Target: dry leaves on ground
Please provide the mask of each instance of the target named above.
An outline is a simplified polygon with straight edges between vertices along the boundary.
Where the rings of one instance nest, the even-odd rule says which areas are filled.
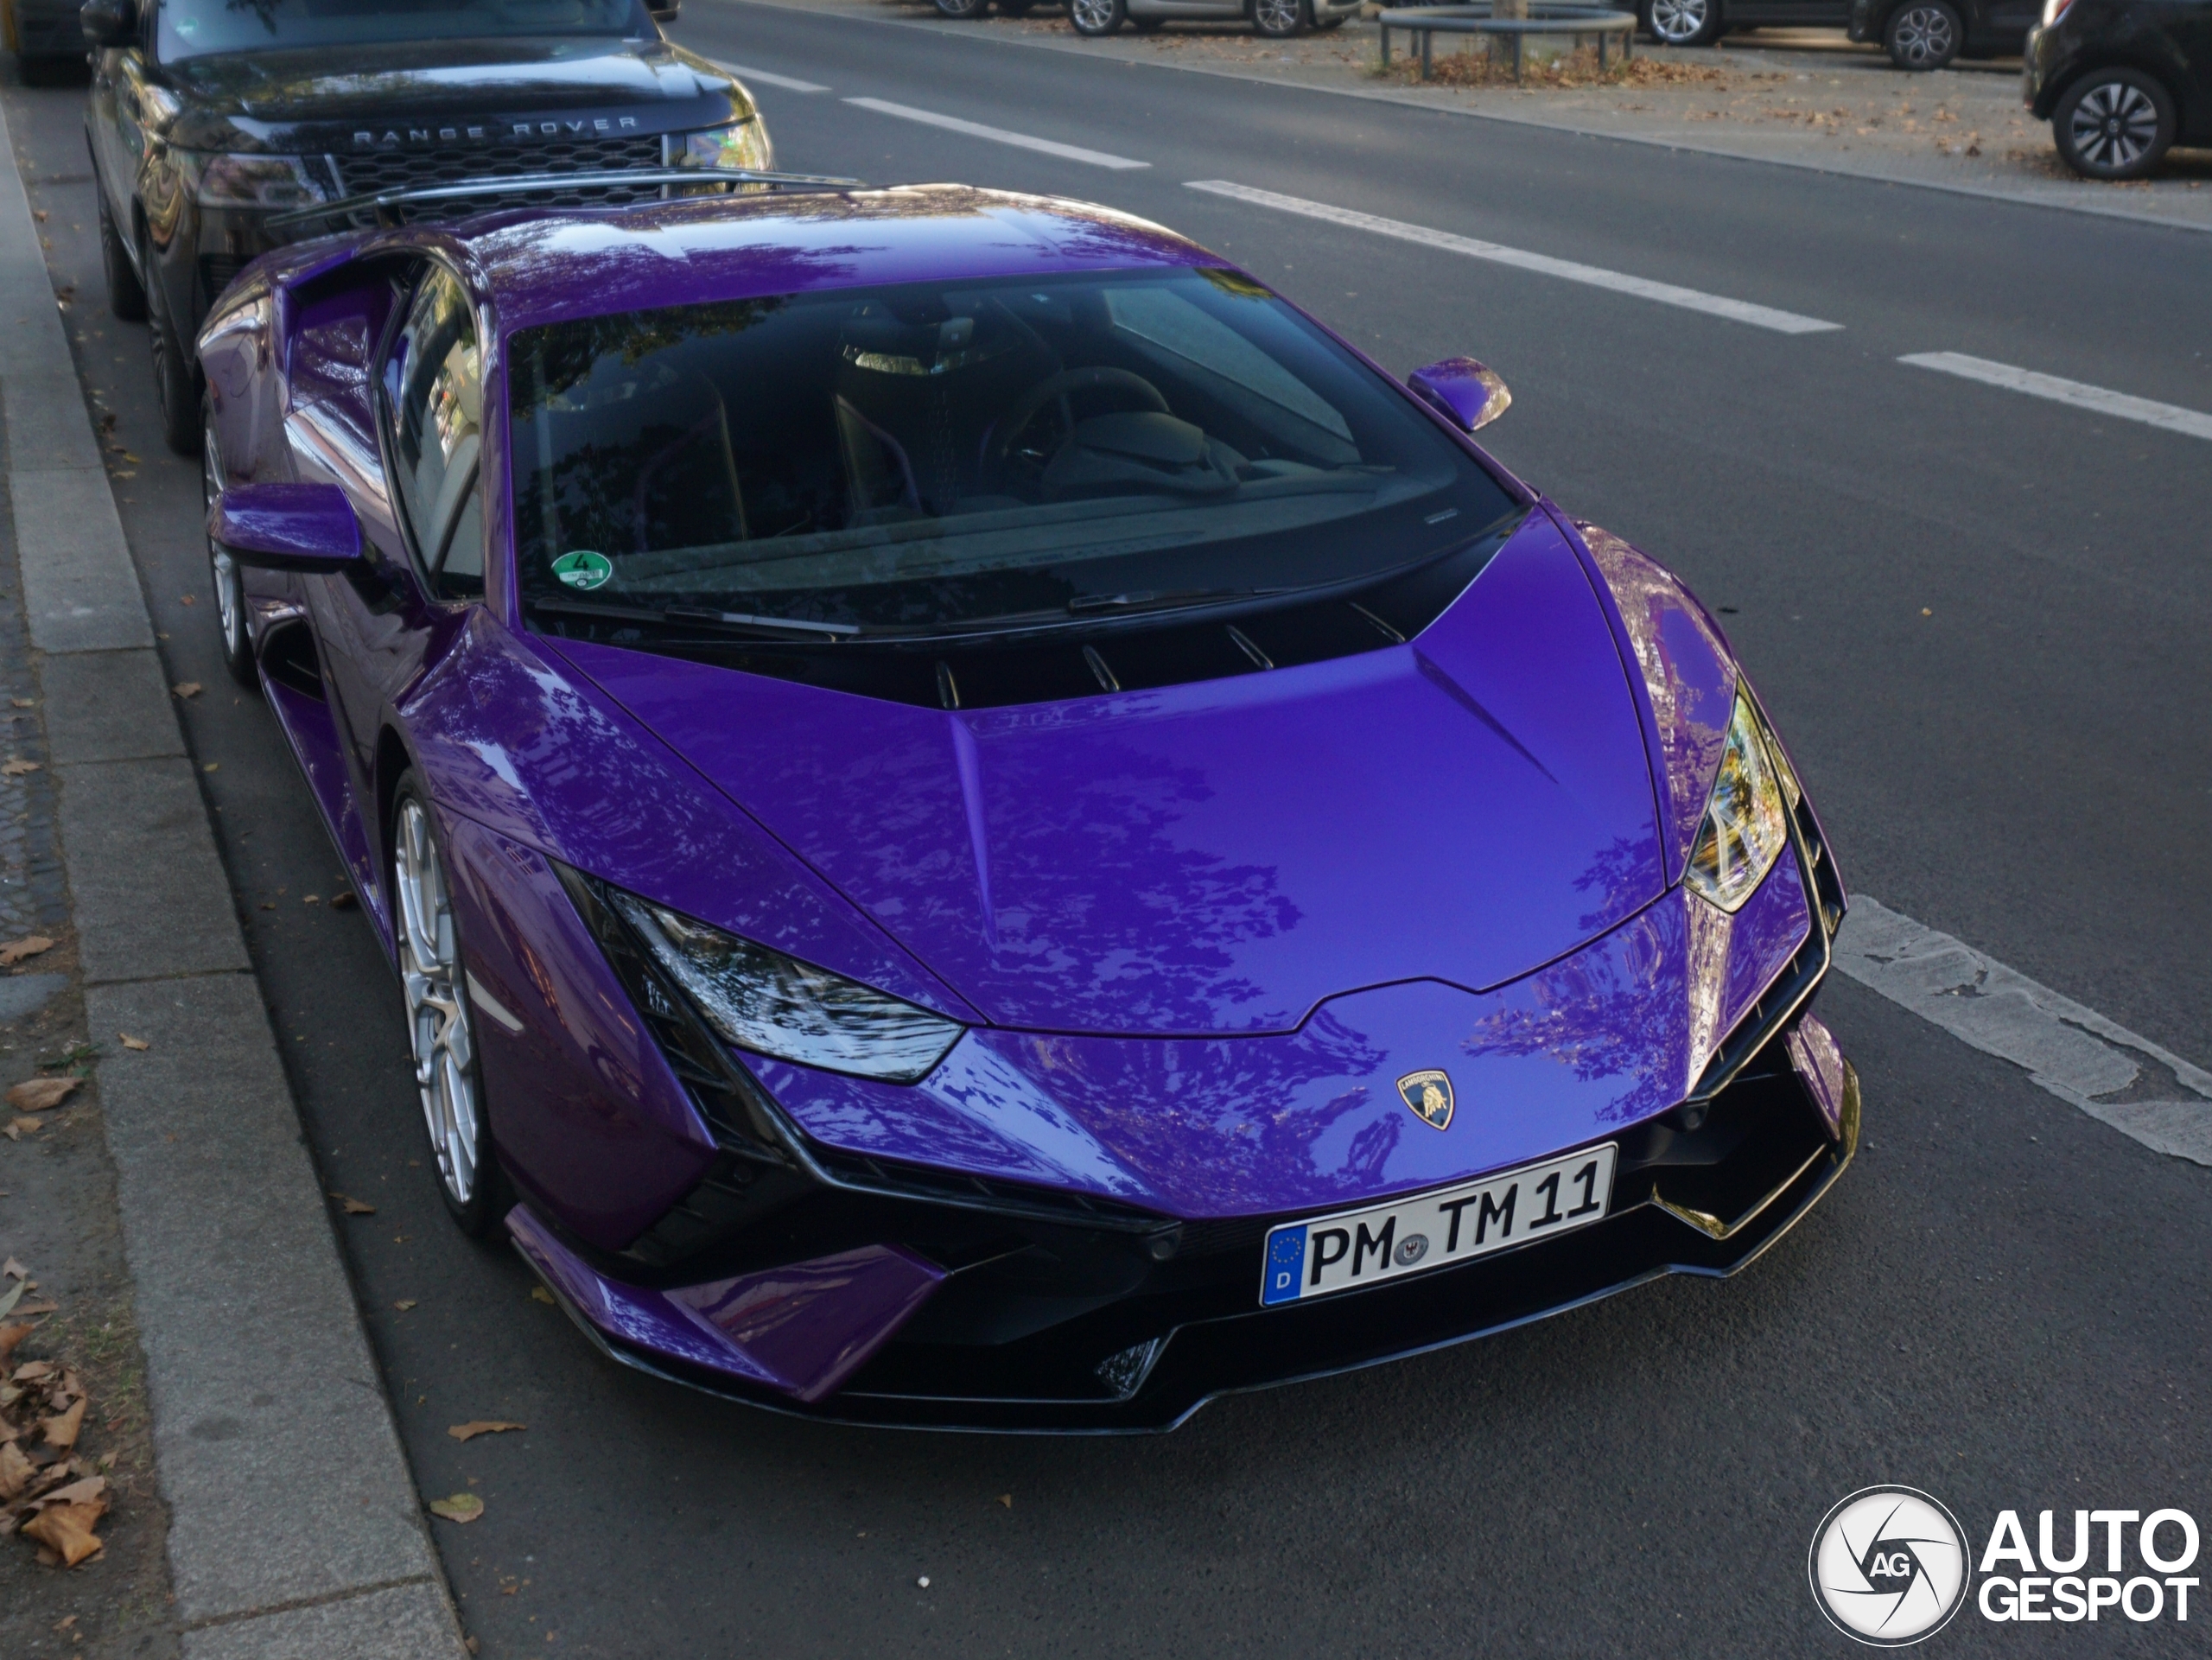
[[[372,1215],[376,1213],[374,1205],[355,1198],[334,1192],[329,1196],[340,1202],[343,1213],[348,1215]]]
[[[1450,52],[1433,58],[1431,84],[1452,86],[1516,86],[1522,90],[1566,90],[1615,86],[1645,86],[1727,82],[1732,77],[1723,68],[1641,57],[1624,60],[1616,55],[1601,69],[1593,49],[1582,49],[1546,62],[1525,60],[1522,77],[1516,82],[1508,46],[1499,44],[1490,57],[1479,52]],[[1395,79],[1421,83],[1418,52],[1402,59],[1395,59],[1385,73]]]
[[[125,1049],[136,1052],[145,1052],[150,1048],[150,1041],[130,1034],[118,1033],[118,1040]]]
[[[466,1423],[450,1426],[447,1433],[452,1438],[465,1442],[479,1435],[525,1430],[528,1426],[519,1422],[499,1421],[472,1421]]]
[[[187,681],[177,684],[173,689],[174,693],[181,699],[189,699],[200,694],[204,688],[200,683]]]
[[[53,938],[39,935],[34,935],[0,946],[0,967],[7,967],[52,950],[57,942]]]
[[[341,891],[334,894],[330,901],[330,907],[334,910],[350,908],[357,903],[355,894],[350,891]]]
[[[461,1523],[472,1522],[480,1517],[484,1510],[483,1501],[474,1493],[461,1491],[445,1498],[431,1501],[428,1506],[432,1514]]]
[[[0,1126],[0,1134],[3,1134],[11,1141],[19,1141],[23,1134],[34,1132],[42,1128],[45,1122],[35,1118],[21,1116],[11,1119],[5,1126]]]
[[[24,775],[41,770],[41,764],[18,757],[13,758],[0,766],[0,775],[13,777]]]
[[[10,1087],[6,1098],[10,1105],[22,1111],[35,1112],[48,1110],[58,1106],[79,1086],[81,1079],[73,1077],[46,1077],[25,1080]]]
[[[75,1453],[90,1403],[75,1371],[54,1360],[40,1359],[14,1367],[0,1387],[0,1536],[19,1532],[41,1547],[39,1561],[48,1565],[74,1567],[102,1552],[96,1525],[108,1511],[107,1482]],[[0,1331],[0,1357],[9,1357],[32,1328],[14,1326]]]

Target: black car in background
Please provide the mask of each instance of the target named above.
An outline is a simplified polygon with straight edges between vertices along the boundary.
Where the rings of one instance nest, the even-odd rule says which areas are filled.
[[[2018,52],[2037,16],[2037,0],[1638,0],[1638,14],[1646,32],[1664,45],[1708,45],[1731,29],[1760,27],[1842,28],[1853,41],[1878,41],[1899,69],[1922,71],[1942,68],[1958,57],[1992,57]]]
[[[2098,180],[2133,180],[2153,172],[2172,144],[2212,145],[2212,0],[2048,0],[2041,25],[2031,34],[2024,56],[2023,98],[2037,118],[2051,120],[2059,156],[2077,173]]]
[[[82,75],[86,51],[79,22],[79,0],[0,0],[0,31],[9,49],[16,54],[21,73],[27,84],[40,84]]]
[[[110,307],[119,318],[148,320],[167,441],[182,455],[198,452],[201,394],[191,341],[213,300],[251,258],[279,243],[372,221],[369,210],[271,226],[286,213],[377,192],[486,180],[495,183],[459,199],[404,206],[405,218],[461,214],[525,199],[538,203],[621,202],[665,193],[667,169],[762,169],[772,164],[770,144],[750,95],[733,75],[665,41],[645,0],[92,0],[82,7],[81,38],[96,49],[87,118]],[[499,178],[656,169],[656,180],[510,196],[495,188]]]

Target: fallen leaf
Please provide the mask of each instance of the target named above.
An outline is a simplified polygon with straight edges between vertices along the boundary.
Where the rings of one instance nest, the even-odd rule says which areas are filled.
[[[334,910],[350,908],[357,903],[355,894],[350,891],[341,891],[334,894],[329,902],[331,908]]]
[[[472,1421],[466,1423],[451,1426],[446,1433],[451,1437],[463,1443],[480,1434],[525,1430],[527,1426],[523,1423],[502,1421]]]
[[[81,1080],[73,1077],[33,1078],[10,1087],[6,1098],[10,1105],[23,1111],[33,1112],[48,1110],[60,1105],[78,1086]]]
[[[52,949],[57,942],[52,938],[38,935],[32,935],[0,947],[0,966],[11,966],[29,957],[39,955]]]
[[[124,1047],[135,1052],[144,1052],[149,1049],[150,1046],[149,1040],[119,1033],[118,1038]]]
[[[998,1497],[998,1501],[1002,1506],[1010,1510],[1013,1506],[1013,1498],[1011,1494],[1002,1494]]]
[[[36,707],[35,700],[25,698],[15,698],[11,700],[12,706],[17,709],[29,709]]]
[[[0,1368],[4,1368],[10,1359],[16,1348],[35,1329],[28,1324],[15,1324],[0,1328]]]
[[[57,1633],[67,1632],[77,1624],[78,1616],[71,1614],[56,1623],[52,1629]]]
[[[430,1502],[428,1508],[435,1515],[461,1523],[473,1522],[483,1514],[484,1502],[474,1493],[462,1491],[446,1498]]]
[[[310,894],[302,896],[302,903],[306,905],[315,905],[320,903],[320,895]]]
[[[43,1510],[22,1529],[24,1535],[50,1548],[63,1566],[73,1567],[100,1552],[104,1545],[92,1530],[108,1508],[104,1498],[87,1504],[62,1504]]]
[[[37,1504],[41,1508],[64,1504],[88,1504],[102,1498],[107,1485],[105,1479],[99,1476],[91,1476],[61,1487],[58,1487],[41,1496]]]
[[[21,1303],[15,1312],[24,1316],[43,1315],[55,1312],[59,1305],[50,1301],[41,1300]]]
[[[532,1288],[531,1297],[534,1301],[557,1307],[556,1300],[548,1289],[541,1285]]]
[[[22,776],[41,770],[41,764],[18,758],[13,758],[0,766],[0,775],[10,776]]]
[[[42,1420],[41,1426],[46,1443],[65,1450],[73,1448],[81,1428],[87,1404],[86,1400],[80,1396],[73,1405],[58,1415]]]
[[[11,1440],[0,1446],[0,1501],[12,1501],[26,1489],[36,1473],[36,1468]]]
[[[196,604],[196,596],[188,594],[180,596],[179,603],[188,607]]]
[[[334,1192],[329,1196],[340,1201],[343,1213],[349,1215],[375,1215],[375,1207],[362,1200]]]
[[[188,681],[178,683],[172,690],[177,696],[182,699],[188,699],[200,694],[203,688],[200,683]]]
[[[48,210],[34,209],[33,213],[35,219],[41,223],[44,223],[48,221],[49,215]]]
[[[207,763],[203,766],[202,772],[211,773],[219,770],[219,763]]]
[[[0,1276],[28,1281],[29,1277],[29,1270],[20,1263],[19,1260],[10,1256],[0,1263]]]
[[[41,1382],[54,1375],[54,1370],[52,1362],[42,1360],[26,1362],[16,1369],[9,1380],[17,1384]]]
[[[16,1117],[0,1128],[0,1134],[5,1134],[10,1141],[18,1141],[24,1133],[35,1130],[42,1126],[42,1120],[25,1117]]]
[[[397,1300],[392,1306],[396,1311],[404,1313],[410,1310],[417,1306],[417,1299]]]

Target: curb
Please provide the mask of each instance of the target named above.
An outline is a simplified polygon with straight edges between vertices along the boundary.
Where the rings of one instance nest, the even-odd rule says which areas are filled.
[[[0,116],[0,378],[25,614],[47,717],[64,870],[72,901],[90,1031],[143,1034],[151,1046],[104,1059],[99,1082],[147,1373],[156,1479],[171,1515],[166,1544],[187,1660],[458,1660],[467,1652],[330,1224],[158,657],[151,623],[89,421],[3,110]]]

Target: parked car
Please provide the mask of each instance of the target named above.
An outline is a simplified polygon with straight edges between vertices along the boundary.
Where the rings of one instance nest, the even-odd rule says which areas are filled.
[[[957,21],[969,21],[981,18],[991,10],[994,0],[934,0],[935,6],[941,15]],[[1013,17],[1025,16],[1033,8],[1037,0],[995,0],[997,10],[1003,15]]]
[[[272,215],[309,203],[422,184],[451,184],[548,170],[601,174],[679,165],[711,169],[768,166],[772,149],[750,95],[734,76],[664,41],[644,0],[568,0],[556,9],[484,0],[413,0],[334,6],[310,0],[92,1],[82,8],[81,37],[98,49],[87,118],[109,303],[118,318],[147,320],[167,441],[181,454],[196,452],[200,399],[190,343],[207,309],[239,269],[282,239],[269,228]],[[397,209],[407,217],[450,215],[503,200],[496,186]],[[574,200],[620,200],[663,194],[661,185],[579,184]]]
[[[1361,10],[1360,0],[1069,0],[1069,19],[1077,33],[1092,37],[1115,34],[1125,22],[1140,32],[1152,32],[1172,20],[1211,22],[1249,21],[1257,34],[1270,38],[1289,38],[1312,29],[1332,29]]]
[[[2070,168],[2085,177],[2130,181],[2152,173],[2175,143],[2212,146],[2212,0],[2049,0],[2040,26],[2030,35],[2024,73],[2024,99],[2037,118],[2051,120],[2057,152]]]
[[[79,18],[79,0],[0,0],[0,30],[4,32],[5,44],[16,56],[24,82],[36,86],[82,76],[86,55]]]
[[[210,557],[225,654],[264,692],[401,985],[434,1180],[461,1227],[509,1237],[590,1339],[623,1363],[745,1401],[831,1418],[920,1425],[1109,1430],[1170,1428],[1212,1395],[1360,1366],[1462,1340],[1675,1272],[1723,1276],[1751,1262],[1834,1183],[1857,1144],[1857,1080],[1808,1005],[1827,970],[1845,898],[1808,798],[1716,625],[1670,574],[1514,479],[1472,437],[1509,400],[1494,372],[1454,358],[1397,382],[1249,274],[1161,227],[1084,205],[940,185],[554,209],[356,232],[251,265],[206,325]]]
[[[1944,67],[1958,57],[1994,57],[2019,51],[2036,15],[2036,0],[1638,0],[1638,13],[1646,32],[1663,45],[1707,46],[1730,29],[1753,27],[1841,27],[1853,41],[1880,41],[1897,68],[1922,72]]]

